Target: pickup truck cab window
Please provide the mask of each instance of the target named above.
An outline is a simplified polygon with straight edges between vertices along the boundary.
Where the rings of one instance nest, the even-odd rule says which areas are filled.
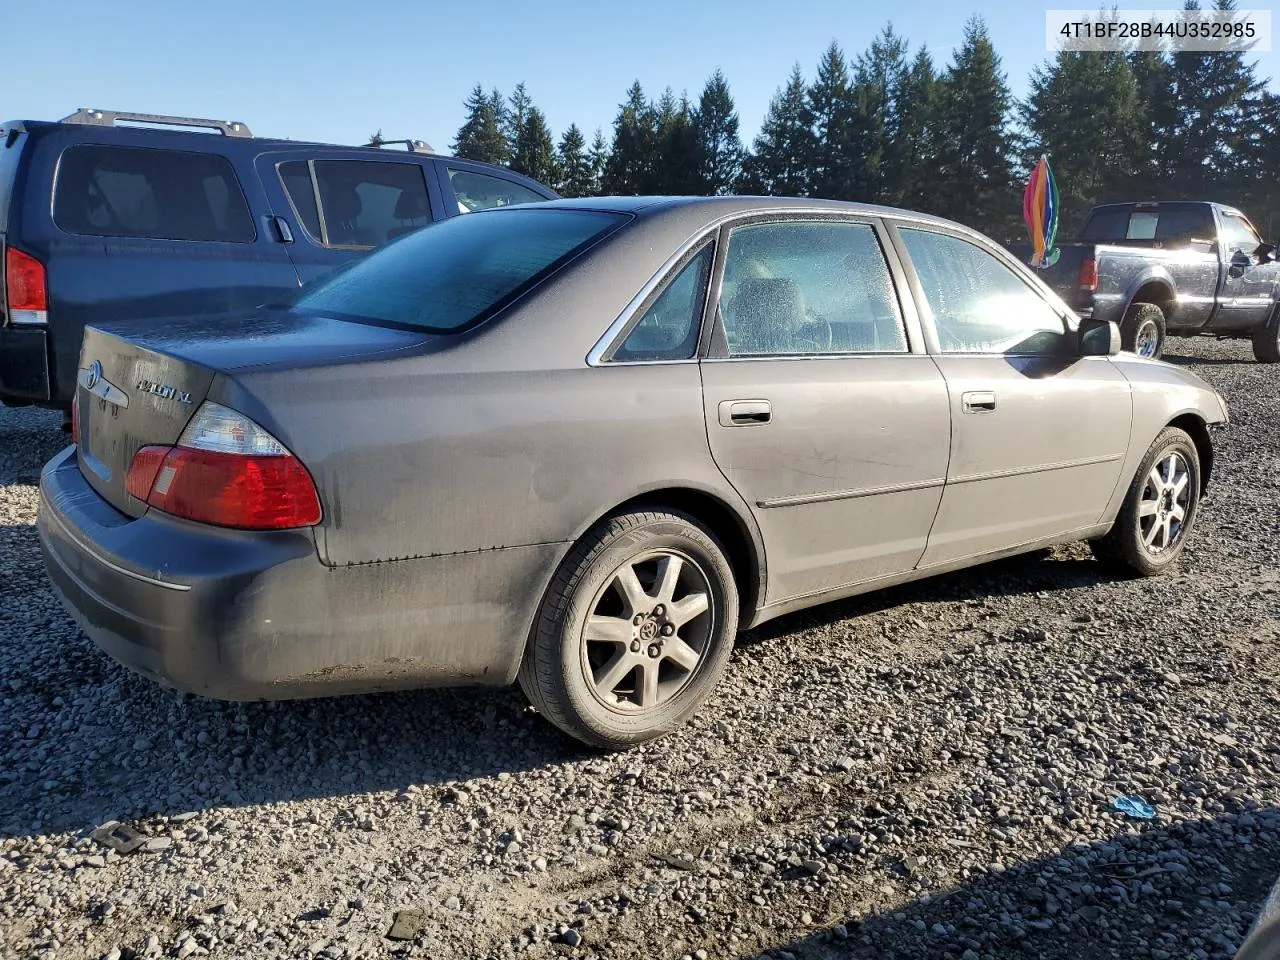
[[[1260,240],[1249,223],[1242,217],[1230,214],[1223,214],[1221,236],[1224,250],[1228,255],[1238,252],[1252,254],[1260,244]]]
[[[1165,206],[1154,210],[1112,209],[1097,210],[1090,217],[1081,234],[1081,240],[1106,243],[1147,240],[1166,246],[1184,245],[1194,240],[1211,241],[1217,233],[1208,207],[1199,206],[1179,207]]]

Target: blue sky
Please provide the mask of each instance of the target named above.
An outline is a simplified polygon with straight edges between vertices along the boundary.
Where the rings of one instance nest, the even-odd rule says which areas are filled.
[[[720,66],[731,84],[747,142],[757,130],[769,99],[797,60],[810,78],[822,51],[834,37],[850,56],[863,50],[888,19],[915,46],[927,44],[940,67],[948,61],[970,13],[984,15],[1016,96],[1025,92],[1029,71],[1044,58],[1044,9],[1073,6],[1066,0],[1040,5],[1014,0],[906,0],[888,5],[860,0],[738,0],[644,0],[640,2],[451,2],[299,0],[49,0],[39,4],[8,1],[0,14],[7,82],[0,94],[0,119],[55,119],[81,106],[242,120],[257,134],[355,144],[380,127],[387,137],[417,137],[445,151],[463,119],[463,100],[476,81],[508,91],[522,79],[558,135],[572,121],[587,132],[609,127],[627,87],[636,79],[655,97],[667,85],[696,97],[709,73]],[[1280,74],[1280,54],[1259,56],[1260,76]]]

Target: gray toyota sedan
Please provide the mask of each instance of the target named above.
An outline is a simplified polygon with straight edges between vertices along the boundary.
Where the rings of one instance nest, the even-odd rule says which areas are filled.
[[[668,733],[707,699],[726,666],[736,632],[793,610],[1057,543],[1088,539],[1100,560],[1148,576],[1168,569],[1186,545],[1214,461],[1209,428],[1228,419],[1224,399],[1186,370],[1122,353],[1114,326],[1079,320],[1029,271],[987,238],[952,223],[903,211],[819,200],[630,198],[560,201],[465,215],[408,235],[298,295],[290,305],[219,323],[180,319],[87,330],[73,417],[75,443],[44,468],[38,528],[51,580],[86,634],[119,662],[172,687],[223,699],[275,699],[437,685],[518,683],[548,720],[594,746],[621,748]]]

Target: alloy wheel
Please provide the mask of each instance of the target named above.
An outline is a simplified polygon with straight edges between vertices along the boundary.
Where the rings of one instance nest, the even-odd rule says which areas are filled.
[[[1191,500],[1191,476],[1189,466],[1181,453],[1172,451],[1153,465],[1146,478],[1139,503],[1138,516],[1141,538],[1144,548],[1153,555],[1158,555],[1176,546],[1184,531]]]
[[[646,712],[674,698],[689,684],[705,658],[717,614],[712,605],[712,593],[707,575],[691,557],[673,550],[655,550],[638,556],[618,566],[594,600],[580,634],[582,666],[590,691],[606,708],[622,713]]]

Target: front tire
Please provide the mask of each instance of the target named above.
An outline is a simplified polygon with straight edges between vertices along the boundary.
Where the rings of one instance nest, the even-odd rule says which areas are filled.
[[[1163,351],[1167,333],[1166,317],[1163,311],[1158,305],[1150,303],[1133,303],[1127,310],[1121,324],[1122,348],[1143,357],[1154,359],[1159,359]]]
[[[1252,335],[1252,343],[1255,360],[1260,363],[1275,363],[1280,362],[1280,305],[1273,308],[1272,315],[1264,326],[1255,330]]]
[[[727,665],[737,630],[739,598],[731,566],[714,535],[694,519],[680,512],[655,510],[622,514],[601,521],[574,546],[554,576],[533,630],[517,679],[533,706],[558,728],[590,745],[607,749],[622,749],[658,738],[677,728],[708,698]]]
[[[1200,493],[1200,459],[1192,438],[1179,427],[1167,427],[1155,440],[1137,471],[1112,529],[1105,537],[1089,542],[1096,557],[1114,569],[1143,576],[1155,576],[1166,572],[1180,556],[1196,520]]]

